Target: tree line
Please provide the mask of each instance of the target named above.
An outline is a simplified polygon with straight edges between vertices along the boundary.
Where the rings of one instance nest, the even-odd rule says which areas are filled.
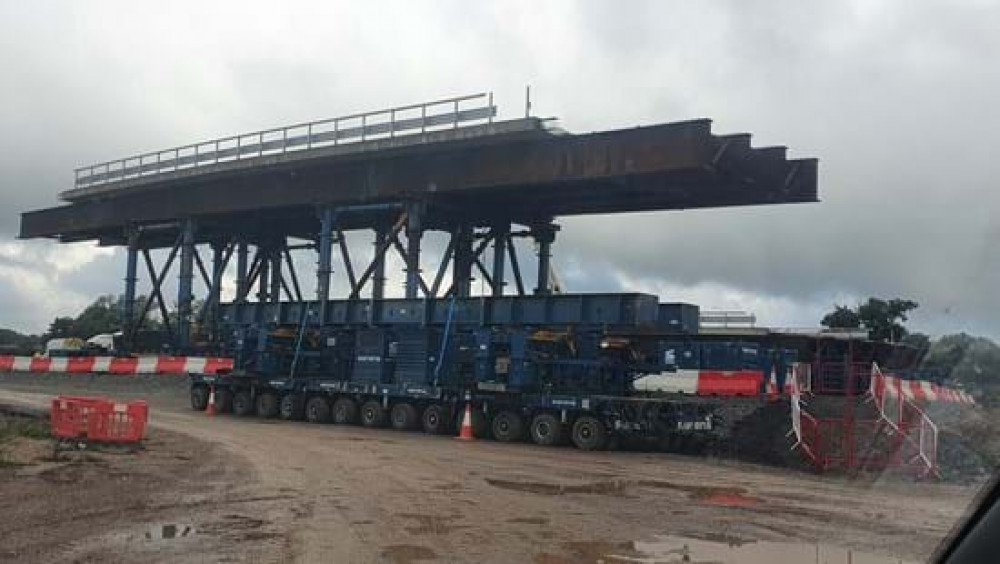
[[[920,349],[923,353],[918,370],[948,383],[960,384],[977,396],[981,402],[991,405],[997,402],[993,398],[1000,398],[1000,346],[988,338],[975,336],[964,333],[945,335],[935,340],[922,333],[909,331],[904,324],[908,319],[908,314],[920,306],[916,301],[905,299],[881,299],[873,297],[854,307],[835,305],[833,310],[822,318],[821,325],[831,328],[866,330],[872,340],[905,344]]]
[[[95,335],[120,331],[123,326],[124,296],[103,295],[87,306],[76,316],[58,316],[52,320],[45,332],[39,335],[33,334],[23,334],[10,329],[0,329],[0,352],[16,352],[20,354],[44,349],[45,344],[49,339],[73,337],[87,339]],[[162,328],[162,322],[154,312],[150,312],[144,324],[147,329],[156,330]],[[136,300],[135,314],[136,320],[149,298],[140,295]]]

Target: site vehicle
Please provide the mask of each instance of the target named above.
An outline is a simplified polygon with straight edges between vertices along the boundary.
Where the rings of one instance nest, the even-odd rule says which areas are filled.
[[[332,301],[322,313],[316,303],[278,304],[266,314],[277,322],[247,326],[237,303],[225,306],[223,316],[233,326],[234,371],[225,374],[192,375],[191,407],[204,410],[213,389],[217,407],[224,412],[320,422],[357,423],[370,427],[421,428],[432,435],[454,430],[466,402],[472,403],[475,434],[509,442],[530,437],[536,444],[553,445],[568,440],[583,450],[603,448],[615,436],[669,441],[681,434],[708,440],[725,425],[712,398],[638,391],[633,382],[650,374],[677,373],[677,343],[697,335],[698,307],[689,304],[659,303],[656,296],[644,294],[571,294],[565,295],[427,300]],[[732,379],[750,383],[748,403],[759,403],[764,371],[761,359],[770,357],[753,344],[715,344],[713,351],[737,351],[729,357]]]

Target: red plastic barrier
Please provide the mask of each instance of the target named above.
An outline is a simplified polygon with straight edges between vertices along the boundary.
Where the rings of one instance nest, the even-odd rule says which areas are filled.
[[[113,402],[107,398],[75,396],[58,396],[52,400],[50,412],[50,423],[52,435],[63,438],[87,438],[88,421],[97,411],[100,406],[113,406]]]
[[[66,372],[75,374],[88,373],[93,372],[94,364],[94,357],[71,357],[67,359]]]
[[[148,404],[144,401],[134,401],[126,404],[118,403],[106,398],[75,396],[60,396],[53,399],[50,412],[50,422],[53,436],[70,439],[84,439],[97,442],[126,443],[139,441],[143,438],[148,417]]]
[[[183,374],[185,371],[187,361],[187,357],[160,356],[157,360],[156,371],[159,374]]]
[[[697,395],[730,396],[759,396],[764,377],[763,372],[751,370],[725,371],[701,370],[699,374]]]
[[[129,374],[127,375],[135,374],[138,364],[138,358],[113,358],[109,364],[109,373],[114,374]]]
[[[119,443],[128,442],[138,442],[143,438],[148,417],[148,406],[146,401],[131,401],[127,404],[112,404],[110,408],[102,407],[97,417],[91,417],[88,422],[87,431],[87,438],[94,441]]]
[[[233,359],[229,358],[210,357],[206,359],[204,371],[205,374],[215,374],[220,372],[231,371],[233,368]]]
[[[107,373],[119,375],[158,374],[182,375],[188,373],[213,374],[233,370],[233,359],[221,357],[151,356],[118,358],[106,357],[59,357],[59,358],[0,355],[0,372],[30,372],[37,373],[52,372],[72,374]]]

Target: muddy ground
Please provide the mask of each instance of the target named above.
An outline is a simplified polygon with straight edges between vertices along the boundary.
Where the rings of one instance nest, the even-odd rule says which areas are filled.
[[[708,542],[720,550],[775,547],[778,555],[801,549],[826,555],[837,547],[919,561],[929,556],[977,492],[977,485],[910,483],[870,476],[850,479],[717,459],[666,454],[617,452],[585,453],[568,448],[546,448],[481,441],[466,443],[447,438],[350,427],[207,416],[188,410],[184,379],[0,375],[0,400],[42,406],[55,391],[148,398],[153,407],[151,436],[144,450],[134,455],[95,453],[93,459],[57,463],[79,482],[64,484],[40,477],[49,462],[40,459],[31,466],[4,469],[0,483],[0,535],[19,561],[207,561],[410,562],[429,560],[491,562],[610,562],[651,556],[656,561],[679,561],[677,543],[700,550]],[[146,538],[165,523],[191,527],[183,537],[170,539]]]
[[[204,441],[154,427],[142,449],[59,443],[48,436],[47,419],[28,416],[19,410],[0,405],[0,539],[0,562],[44,562],[63,561],[86,562],[174,562],[182,559],[209,561],[278,560],[287,550],[290,540],[286,532],[271,527],[271,519],[282,520],[281,496],[265,496],[248,485],[253,484],[252,466],[241,460],[235,463]]]

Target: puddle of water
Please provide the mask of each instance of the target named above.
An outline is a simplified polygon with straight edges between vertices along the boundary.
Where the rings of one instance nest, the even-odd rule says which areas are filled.
[[[633,543],[634,553],[618,554],[612,552],[605,555],[603,561],[608,562],[718,564],[738,563],[743,564],[772,564],[776,562],[792,562],[804,564],[915,564],[914,562],[894,557],[870,554],[834,546],[800,543],[735,540],[731,542],[719,542],[682,537],[664,536],[650,542],[637,541]]]
[[[170,540],[187,537],[194,535],[195,531],[194,526],[189,524],[162,524],[149,527],[145,532],[144,536],[147,541]]]

